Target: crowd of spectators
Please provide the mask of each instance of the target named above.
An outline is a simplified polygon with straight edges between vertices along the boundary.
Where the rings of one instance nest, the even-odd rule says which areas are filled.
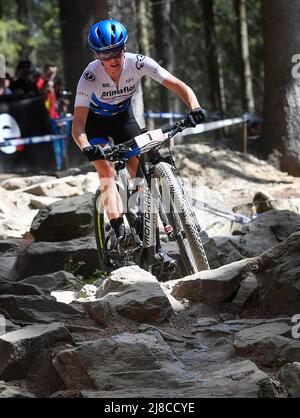
[[[11,77],[7,72],[5,78],[0,78],[0,96],[8,95],[31,96],[44,95],[45,99],[45,105],[50,117],[56,119],[67,114],[70,102],[69,97],[71,94],[63,89],[61,80],[57,77],[57,67],[53,64],[46,64],[42,71],[38,68],[32,68],[31,60],[23,60],[18,62],[14,77]]]

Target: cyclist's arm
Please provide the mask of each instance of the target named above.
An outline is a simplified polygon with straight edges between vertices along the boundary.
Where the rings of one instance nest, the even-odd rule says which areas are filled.
[[[79,81],[76,94],[74,109],[74,116],[72,128],[72,135],[76,143],[81,149],[81,150],[85,147],[90,145],[87,136],[85,132],[85,128],[88,115],[91,98],[95,87],[96,77],[94,73],[90,67],[87,67],[84,72]]]
[[[199,103],[193,90],[182,81],[175,77],[164,68],[159,65],[156,61],[149,57],[137,56],[143,64],[138,72],[142,75],[147,75],[156,81],[160,83],[175,94],[192,110],[200,107]]]
[[[200,107],[200,105],[195,94],[192,89],[183,82],[177,78],[170,74],[166,79],[162,82],[163,86],[170,90],[180,98],[189,108],[191,110],[195,109]]]
[[[72,135],[76,143],[81,149],[81,150],[85,147],[90,145],[86,134],[85,131],[86,122],[89,110],[89,108],[80,106],[79,107],[75,107],[74,113],[74,117],[72,127]]]

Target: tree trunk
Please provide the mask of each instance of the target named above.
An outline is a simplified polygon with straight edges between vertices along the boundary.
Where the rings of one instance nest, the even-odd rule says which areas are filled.
[[[106,11],[105,6],[107,2],[103,1],[100,2],[96,0],[85,2],[81,0],[59,0],[60,12],[60,20],[64,69],[65,82],[67,89],[73,93],[73,104],[77,86],[80,77],[84,69],[93,58],[93,54],[90,50],[87,40],[89,31],[92,24],[106,17],[100,14]],[[84,160],[76,145],[71,140],[68,144],[68,165],[74,166],[83,162]]]
[[[17,17],[20,22],[25,23],[25,21],[28,25],[28,20],[26,20],[29,16],[29,6],[28,1],[20,0],[16,0],[17,10]]]
[[[139,42],[140,52],[147,56],[151,56],[150,45],[149,20],[148,18],[149,14],[149,0],[139,0],[137,3],[138,30],[139,36]],[[150,95],[151,97],[151,89],[152,81],[150,77],[144,77],[142,81],[144,101],[146,108],[149,112],[150,108],[149,104],[151,100]]]
[[[98,21],[107,19],[108,11],[108,0],[94,0],[95,17],[95,22]]]
[[[172,73],[173,71],[172,46],[173,42],[171,40],[171,0],[166,0],[163,2],[153,4],[153,21],[155,33],[155,38],[156,60],[165,68]],[[155,111],[170,112],[170,102],[169,95],[168,91],[163,87],[160,91],[160,108]]]
[[[138,29],[137,10],[135,0],[109,0],[109,17],[115,18],[121,22],[125,25],[128,31],[128,35],[127,50],[134,53],[138,52]],[[143,97],[143,93],[141,84],[139,84],[135,93],[132,100],[132,105],[135,117],[136,117],[137,121],[141,127],[145,126],[144,110]]]
[[[224,82],[221,82],[221,75],[219,69],[221,60],[220,56],[218,52],[216,34],[215,26],[214,9],[213,0],[202,0],[203,17],[205,30],[206,56],[209,80],[210,98],[212,110],[216,110],[220,111],[222,117],[224,112],[225,102],[225,96],[222,97],[221,86]]]
[[[265,75],[264,112],[263,145],[266,155],[272,153],[282,170],[296,176],[300,176],[300,143],[299,139],[300,125],[300,75],[295,66],[294,55],[300,52],[300,33],[299,29],[300,13],[300,2],[296,0],[271,0],[263,0],[264,51]]]
[[[93,55],[89,48],[87,41],[89,30],[93,23],[100,19],[100,16],[95,16],[95,5],[96,1],[83,2],[82,0],[59,0],[60,8],[60,16],[62,43],[64,63],[64,71],[67,88],[75,94],[78,81],[84,69],[93,58]]]
[[[243,110],[250,113],[255,113],[255,105],[253,89],[252,80],[252,74],[250,61],[248,29],[247,18],[246,0],[234,0],[235,10],[236,10],[237,28],[237,40],[240,58],[241,72],[241,80],[242,98]]]
[[[24,25],[23,38],[22,36],[21,47],[21,59],[28,59],[30,55],[31,51],[32,48],[28,46],[28,39],[30,36],[30,25],[28,24],[30,21],[30,16],[29,3],[28,1],[20,0],[16,0],[17,12],[17,20]]]

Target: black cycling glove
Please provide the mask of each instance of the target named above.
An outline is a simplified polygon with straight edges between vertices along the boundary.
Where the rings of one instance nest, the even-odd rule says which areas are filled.
[[[86,156],[89,161],[104,160],[105,160],[105,154],[103,148],[99,145],[95,145],[93,146],[87,146],[82,149],[83,154]]]
[[[205,121],[207,117],[207,113],[203,108],[199,107],[195,109],[194,109],[189,112],[187,116],[190,123],[192,127],[196,127],[196,125]]]

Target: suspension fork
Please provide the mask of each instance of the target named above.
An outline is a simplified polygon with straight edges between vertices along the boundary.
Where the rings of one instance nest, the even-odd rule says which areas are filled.
[[[151,182],[152,178],[150,168],[150,163],[146,159],[144,155],[141,159],[141,170],[146,181],[144,188],[144,202],[143,225],[143,241],[144,251],[143,253],[146,261],[150,264],[152,264],[152,260],[154,260],[156,255],[156,239],[157,217],[157,212],[153,196],[151,190],[152,186]]]

